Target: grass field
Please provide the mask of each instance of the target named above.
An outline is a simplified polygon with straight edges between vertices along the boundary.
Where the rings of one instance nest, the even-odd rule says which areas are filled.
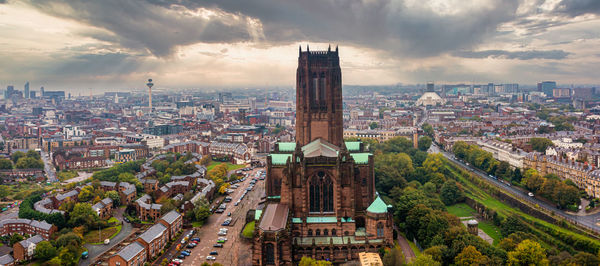
[[[245,165],[238,165],[227,162],[227,170],[230,171],[240,169],[245,167]],[[224,162],[218,162],[212,161],[207,167],[207,171],[209,171],[216,166]]]
[[[94,244],[103,244],[104,239],[110,239],[114,237],[121,231],[122,225],[118,225],[113,227],[109,227],[101,230],[101,237],[99,234],[98,230],[93,230],[89,232],[84,235],[84,239],[85,243]]]
[[[471,207],[464,203],[459,203],[454,205],[446,207],[447,212],[453,214],[458,217],[466,217],[473,216],[475,212],[475,210],[471,208]]]
[[[203,226],[203,222],[200,222],[196,221],[198,222],[193,222],[192,225],[194,227],[201,227]]]
[[[493,245],[497,245],[502,238],[502,236],[499,228],[489,221],[479,221],[479,228],[483,231],[494,240]]]
[[[242,232],[242,235],[247,238],[252,238],[254,232],[255,226],[255,221],[251,221],[253,222],[248,223],[244,228]]]

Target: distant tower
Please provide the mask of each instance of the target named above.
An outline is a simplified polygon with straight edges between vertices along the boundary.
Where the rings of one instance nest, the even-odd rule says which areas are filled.
[[[24,86],[24,97],[25,99],[29,99],[30,97],[30,87],[29,82],[26,82]]]
[[[151,112],[152,110],[152,88],[154,84],[152,83],[152,79],[148,79],[148,83],[146,84],[149,89],[149,106]]]

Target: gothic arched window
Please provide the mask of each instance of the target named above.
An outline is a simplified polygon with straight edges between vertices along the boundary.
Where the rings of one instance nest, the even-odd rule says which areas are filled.
[[[336,236],[336,229],[332,229],[331,232],[331,234],[332,236]]]
[[[383,223],[379,222],[377,225],[377,237],[383,237],[384,235],[384,230]]]
[[[270,243],[267,243],[265,246],[265,264],[275,264],[274,251],[274,245]]]
[[[311,178],[310,183],[309,190],[310,201],[309,205],[310,209],[310,212],[317,212],[321,213],[334,211],[334,193],[333,189],[334,185],[331,179],[325,175],[325,173],[321,171],[316,175]]]

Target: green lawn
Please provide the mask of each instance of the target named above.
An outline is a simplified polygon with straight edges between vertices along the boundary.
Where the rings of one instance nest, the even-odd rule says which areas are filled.
[[[447,212],[453,214],[458,217],[465,217],[472,216],[475,212],[475,210],[471,208],[471,207],[464,203],[459,203],[454,205],[446,207]]]
[[[255,221],[251,221],[253,222],[248,223],[244,228],[242,232],[242,235],[247,238],[252,238],[253,236],[254,231],[255,227]]]
[[[227,170],[230,171],[240,169],[245,167],[245,165],[238,165],[227,162]],[[207,171],[209,171],[216,166],[224,162],[220,162],[212,161],[207,167]]]
[[[84,235],[84,239],[85,243],[94,244],[102,244],[105,239],[109,239],[113,238],[121,231],[122,227],[122,225],[116,225],[118,226],[110,227],[101,230],[101,237],[99,234],[98,230],[94,230],[90,231]]]
[[[499,243],[499,242],[502,238],[499,228],[496,226],[490,221],[479,221],[479,228],[483,231],[494,240],[493,243],[495,245]]]
[[[196,221],[198,222],[193,222],[192,225],[194,227],[202,227],[203,225],[203,223],[201,222]]]
[[[108,223],[118,223],[120,222],[117,218],[113,217],[111,217],[108,221]]]

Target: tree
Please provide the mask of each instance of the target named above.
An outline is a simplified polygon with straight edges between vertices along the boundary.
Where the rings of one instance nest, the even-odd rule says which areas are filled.
[[[434,154],[432,154],[428,155],[427,159],[423,162],[423,167],[429,172],[439,172],[443,166],[445,159],[442,154],[438,153]]]
[[[68,245],[74,245],[78,246],[81,245],[82,241],[81,237],[80,237],[76,234],[72,232],[68,232],[70,233],[63,234],[61,235],[57,238],[55,243],[57,247],[64,247]]]
[[[229,183],[223,183],[220,187],[218,191],[221,194],[225,194],[230,185]]]
[[[301,260],[298,265],[301,266],[323,266],[332,265],[332,263],[328,261],[321,260],[317,260],[307,257],[302,257]]]
[[[14,234],[12,235],[11,235],[9,240],[10,246],[12,246],[16,243],[21,241],[25,239],[24,238],[22,235],[18,234]]]
[[[540,244],[531,240],[527,239],[518,244],[515,250],[508,253],[508,265],[538,265],[542,266],[545,265],[549,265],[549,261],[546,257],[545,251]]]
[[[505,236],[511,235],[512,233],[519,232],[526,232],[529,230],[527,226],[522,222],[519,216],[515,215],[509,215],[503,222],[500,227],[502,234]]]
[[[600,261],[596,255],[590,253],[584,252],[580,252],[573,256],[573,261],[576,265],[589,266],[595,266],[600,265]]]
[[[10,192],[10,190],[8,186],[4,185],[0,185],[0,198],[4,198],[4,197],[8,196],[8,195]]]
[[[89,201],[94,198],[94,190],[92,186],[87,186],[83,188],[78,195],[78,200],[81,202],[85,202]]]
[[[448,206],[452,205],[461,200],[464,198],[464,193],[458,186],[454,180],[449,180],[445,182],[441,188],[440,193],[440,197],[443,202]]]
[[[16,168],[19,169],[41,169],[44,167],[44,163],[39,159],[32,158],[28,157],[22,157],[20,158],[19,158],[16,164]]]
[[[11,161],[12,159],[13,163],[17,163],[17,161],[21,158],[26,157],[26,154],[24,152],[20,151],[17,151],[12,154],[11,155]]]
[[[166,200],[162,205],[160,209],[161,215],[169,212],[173,210],[177,209],[177,207],[174,202],[174,200]]]
[[[12,161],[8,159],[0,159],[0,169],[11,169],[13,168]]]
[[[399,245],[396,245],[384,254],[382,261],[385,266],[399,266],[404,265],[405,261],[404,255],[403,254]]]
[[[34,150],[30,150],[26,153],[26,157],[33,158],[37,160],[40,160],[41,159],[41,155],[36,151]]]
[[[484,255],[480,252],[473,246],[470,245],[466,247],[455,257],[455,262],[457,266],[483,265],[488,265],[490,262],[488,257]]]
[[[41,241],[36,245],[35,250],[35,258],[45,261],[56,256],[57,252],[56,248],[49,242],[47,241]]]
[[[195,219],[195,221],[202,222],[206,221],[211,214],[209,204],[207,200],[203,198],[201,198],[194,203],[195,206],[193,210],[193,216]]]
[[[554,145],[551,140],[550,140],[546,138],[535,138],[535,137],[530,139],[529,143],[532,147],[533,150],[540,152],[545,152],[547,148]]]
[[[379,127],[378,126],[377,122],[372,122],[369,124],[369,128],[371,129],[375,129]]]
[[[113,201],[113,206],[120,206],[121,203],[120,202],[121,199],[118,193],[119,192],[113,191],[107,191],[105,195]]]
[[[431,256],[432,255],[423,254],[419,256],[414,261],[409,264],[409,265],[414,266],[440,266],[443,265],[439,262],[434,260]]]
[[[422,129],[424,133],[431,137],[433,137],[434,133],[434,129],[433,128],[430,124],[426,123],[425,123],[422,125]]]
[[[423,151],[427,151],[430,147],[432,143],[432,139],[431,138],[427,136],[424,136],[418,139],[418,146],[419,150]]]
[[[74,207],[72,212],[70,214],[69,224],[74,227],[76,226],[83,225],[87,226],[87,228],[95,228],[99,222],[99,218],[96,212],[94,211],[89,203],[77,203]]]

